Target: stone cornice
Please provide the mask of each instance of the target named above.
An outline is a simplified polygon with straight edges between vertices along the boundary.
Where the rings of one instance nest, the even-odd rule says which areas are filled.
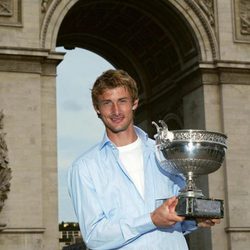
[[[249,233],[250,231],[250,227],[227,227],[226,229],[225,227],[225,232],[228,233],[240,233],[244,232],[242,233],[246,232]]]
[[[32,57],[32,56],[48,58],[49,59],[62,60],[65,53],[61,52],[51,51],[47,49],[28,48],[13,47],[1,46],[0,47],[0,55],[5,55],[12,56],[10,55],[27,56]]]
[[[5,227],[6,229],[6,224],[4,224],[0,223],[0,233]]]
[[[56,67],[63,59],[65,53],[46,50],[36,49],[20,48],[4,47],[0,47],[0,71],[5,72],[15,72],[34,73],[46,75],[56,75]],[[46,64],[50,66],[54,65],[54,67],[46,67]]]
[[[46,229],[47,228],[39,227],[32,227],[18,228],[4,227],[6,228],[2,229],[1,234],[5,233],[12,234],[23,233],[21,234],[26,233],[44,233]]]
[[[202,85],[213,85],[224,84],[245,85],[249,85],[250,83],[250,62],[228,61],[224,61],[220,60],[222,61],[214,61],[213,63],[209,62],[210,63],[203,62],[199,64],[199,70],[201,74],[202,81],[201,82]]]
[[[220,60],[216,60],[213,62],[202,62],[199,64],[199,68],[202,69],[231,69],[238,70],[236,69],[249,70],[250,68],[250,62],[238,61],[230,61]]]

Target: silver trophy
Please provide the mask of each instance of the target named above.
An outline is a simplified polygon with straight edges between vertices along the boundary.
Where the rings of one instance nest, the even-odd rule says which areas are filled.
[[[224,159],[227,146],[226,145],[227,136],[223,134],[215,132],[211,132],[203,130],[194,130],[190,129],[184,130],[177,130],[169,131],[167,126],[163,120],[159,121],[161,126],[154,122],[151,122],[156,126],[157,132],[155,136],[156,142],[156,156],[160,163],[161,168],[173,174],[179,174],[184,175],[186,182],[186,187],[179,191],[178,200],[178,204],[176,208],[177,214],[189,218],[223,218],[224,212],[223,200],[206,198],[203,194],[201,190],[196,187],[195,180],[199,175],[209,174],[219,169]]]

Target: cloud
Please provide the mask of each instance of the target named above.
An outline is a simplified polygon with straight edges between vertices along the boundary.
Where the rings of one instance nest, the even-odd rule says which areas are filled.
[[[83,110],[83,109],[82,105],[81,105],[75,101],[71,100],[67,100],[63,102],[62,106],[65,111],[79,111]]]

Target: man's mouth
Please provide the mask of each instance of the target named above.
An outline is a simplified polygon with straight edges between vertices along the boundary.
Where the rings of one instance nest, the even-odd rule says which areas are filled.
[[[120,123],[124,118],[123,116],[113,116],[110,118],[112,122],[116,123]]]

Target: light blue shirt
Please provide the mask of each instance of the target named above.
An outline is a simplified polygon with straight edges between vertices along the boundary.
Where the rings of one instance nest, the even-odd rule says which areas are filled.
[[[101,143],[96,145],[77,159],[72,165],[69,170],[68,180],[69,192],[72,199],[75,212],[78,219],[82,235],[88,248],[93,249],[103,249],[156,250],[183,250],[188,249],[184,235],[185,233],[189,233],[197,228],[194,221],[186,221],[167,228],[157,228],[152,222],[150,213],[166,199],[178,194],[179,189],[184,186],[184,181],[182,177],[177,175],[172,175],[166,172],[163,174],[158,165],[155,155],[155,142],[149,138],[141,129],[135,127],[137,134],[142,141],[143,149],[145,198],[143,199],[120,161],[118,155],[118,150],[105,134]]]

